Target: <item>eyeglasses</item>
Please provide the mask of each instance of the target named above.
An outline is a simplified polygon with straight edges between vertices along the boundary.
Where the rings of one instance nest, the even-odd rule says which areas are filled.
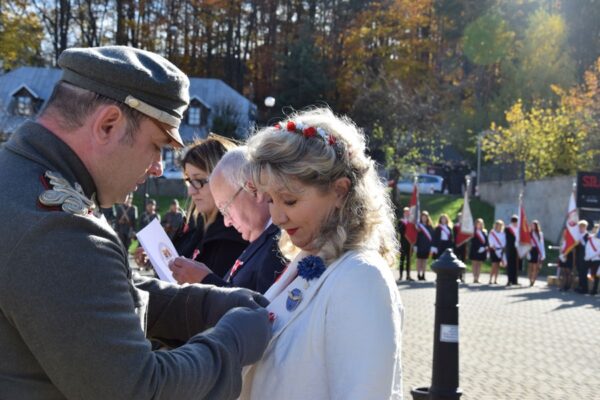
[[[199,190],[209,183],[209,181],[207,178],[199,179],[192,179],[188,177],[189,178],[185,178],[185,182],[193,187],[194,189]]]
[[[227,217],[229,216],[228,211],[229,208],[233,202],[239,194],[243,189],[243,187],[240,187],[232,197],[226,202],[224,206],[218,208],[223,217]]]

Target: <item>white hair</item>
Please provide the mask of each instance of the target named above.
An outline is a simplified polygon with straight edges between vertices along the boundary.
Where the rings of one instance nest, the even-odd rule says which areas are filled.
[[[240,146],[226,152],[216,165],[210,176],[221,175],[233,188],[244,187],[246,183],[251,177],[249,170],[249,161],[247,155],[248,148],[245,146]]]

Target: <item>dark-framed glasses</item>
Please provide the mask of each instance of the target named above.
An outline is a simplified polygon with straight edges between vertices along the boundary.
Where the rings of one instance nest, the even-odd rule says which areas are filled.
[[[219,210],[223,217],[227,217],[229,216],[228,211],[229,208],[233,202],[243,189],[243,187],[240,187],[235,193],[222,207],[218,207]]]
[[[197,190],[199,190],[209,183],[209,182],[208,178],[197,179],[193,179],[188,177],[185,177],[185,182],[190,185]]]

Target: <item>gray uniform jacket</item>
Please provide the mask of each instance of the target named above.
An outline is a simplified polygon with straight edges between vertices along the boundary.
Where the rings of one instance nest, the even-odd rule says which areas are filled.
[[[0,304],[0,399],[112,399],[234,399],[239,393],[241,382],[240,350],[232,332],[220,326],[204,331],[216,322],[208,305],[218,301],[215,287],[199,285],[180,287],[153,280],[133,283],[126,254],[116,234],[103,217],[92,211],[79,215],[39,201],[39,195],[51,188],[45,171],[59,172],[74,188],[79,183],[86,198],[94,198],[95,184],[79,158],[64,142],[40,125],[30,122],[21,127],[0,151]],[[152,351],[144,331],[146,327],[148,336],[187,341],[183,346],[171,351]],[[69,203],[59,199],[57,204]]]

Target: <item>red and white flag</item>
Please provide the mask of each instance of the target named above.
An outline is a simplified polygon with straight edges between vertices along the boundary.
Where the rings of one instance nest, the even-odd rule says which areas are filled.
[[[417,225],[419,222],[419,196],[417,182],[415,178],[413,190],[409,207],[409,211],[408,222],[406,227],[405,236],[408,242],[412,245],[416,244],[418,232]]]
[[[531,234],[529,224],[525,212],[523,197],[521,193],[519,201],[519,227],[517,247],[518,252],[520,258],[525,258],[530,250],[532,246]]]
[[[469,193],[470,187],[469,183],[467,183],[464,196],[464,201],[462,210],[462,214],[459,222],[460,224],[460,228],[457,234],[456,240],[456,247],[460,246],[473,237],[474,233],[474,225],[469,203]]]
[[[561,254],[567,255],[578,243],[578,239],[580,235],[578,228],[578,222],[579,218],[578,211],[576,205],[575,194],[575,190],[573,190],[569,200],[568,211],[567,213],[566,224],[563,234],[563,247],[561,250]]]

